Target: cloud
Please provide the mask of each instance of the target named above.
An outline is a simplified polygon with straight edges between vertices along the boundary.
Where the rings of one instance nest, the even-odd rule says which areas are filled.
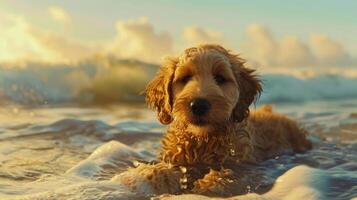
[[[320,66],[343,66],[350,62],[349,54],[344,50],[343,45],[322,34],[312,33],[310,34],[310,38],[308,42],[304,42],[300,40],[295,36],[291,35],[287,35],[280,39],[276,39],[267,28],[258,24],[253,24],[247,27],[246,32],[247,39],[242,46],[243,51],[249,60],[254,65],[269,67],[297,67]]]
[[[171,54],[182,47],[186,48],[201,43],[218,43],[228,48],[235,45],[227,41],[223,33],[196,26],[188,26],[183,30],[181,43],[174,43],[171,35],[166,32],[159,31],[145,18],[129,20],[118,20],[115,25],[116,33],[105,42],[101,41],[85,42],[72,38],[70,32],[63,32],[59,33],[44,27],[38,27],[28,21],[24,16],[0,13],[0,63],[38,62],[53,63],[74,63],[82,61],[97,55],[108,55],[123,59],[134,59],[154,63],[160,63],[163,57]],[[242,46],[242,56],[248,60],[250,64],[269,68],[288,67],[292,68],[307,67],[324,67],[328,66],[335,67],[356,65],[356,58],[352,58],[340,43],[323,34],[315,33],[310,33],[308,41],[303,41],[293,35],[287,35],[280,38],[275,37],[268,28],[257,24],[251,24],[245,29],[246,37]],[[64,24],[72,22],[71,16],[60,7],[50,7],[49,11],[53,18]]]
[[[75,63],[86,59],[98,54],[101,55],[109,54],[115,57],[127,59],[128,58],[157,63],[165,56],[173,52],[171,36],[167,33],[157,33],[152,25],[148,22],[146,18],[142,18],[137,20],[119,21],[116,24],[117,33],[111,38],[109,43],[103,42],[86,43],[74,39],[68,35],[59,34],[54,31],[37,27],[30,23],[23,16],[9,15],[3,15],[2,20],[0,34],[0,63],[21,63],[25,64],[29,62],[62,63]]]
[[[245,54],[249,57],[253,57],[249,59],[260,64],[264,66],[270,66],[274,64],[275,64],[275,54],[277,50],[278,46],[276,42],[272,36],[269,30],[257,24],[253,24],[249,26],[248,26],[246,30],[247,39],[243,45],[243,50]]]
[[[276,57],[276,62],[281,65],[292,66],[302,66],[309,65],[314,63],[314,59],[308,46],[302,42],[296,37],[294,36],[286,36],[280,40],[277,49],[278,47],[278,52],[275,52],[277,56]]]
[[[52,61],[57,62],[62,62],[67,63],[80,61],[88,58],[96,54],[95,46],[70,39],[49,31],[44,31],[37,29],[30,29],[29,32],[36,43],[48,52],[50,52],[52,56]]]
[[[314,52],[317,59],[324,64],[333,63],[337,64],[349,60],[349,56],[342,45],[323,34],[315,33],[311,33],[310,36],[310,42],[311,48]]]
[[[216,43],[220,44],[225,43],[223,37],[222,33],[215,31],[204,29],[200,27],[194,26],[189,26],[191,27],[186,27],[183,32],[183,37],[188,45],[188,46],[192,46],[204,43]]]
[[[170,54],[173,50],[172,43],[172,38],[168,33],[164,32],[157,33],[154,28],[152,24],[150,24],[146,18],[140,18],[140,19],[124,21],[121,20],[117,21],[116,26],[117,34],[115,38],[112,43],[108,46],[108,50],[107,52],[121,58],[132,58],[141,60],[149,62],[160,62],[163,56]]]
[[[68,12],[63,9],[62,7],[56,6],[50,6],[48,9],[48,11],[53,20],[63,25],[69,26],[72,22],[71,16],[70,16]]]
[[[14,62],[20,60],[27,60],[31,58],[35,58],[36,57],[41,59],[48,59],[52,57],[49,53],[44,50],[34,39],[28,31],[30,29],[30,25],[21,17],[17,16],[7,15],[3,19],[6,23],[1,27],[0,38],[1,38],[0,43],[0,62]]]
[[[76,62],[91,56],[94,52],[94,48],[90,45],[81,43],[81,42],[69,39],[54,32],[36,27],[26,21],[24,17],[12,15],[3,15],[3,22],[0,33],[0,62],[5,63],[20,63],[35,62],[58,63],[65,63]]]

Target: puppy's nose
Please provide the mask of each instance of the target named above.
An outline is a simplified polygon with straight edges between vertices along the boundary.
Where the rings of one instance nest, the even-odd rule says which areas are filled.
[[[200,98],[195,98],[190,104],[190,108],[193,114],[198,116],[202,116],[206,114],[209,110],[211,108],[211,104],[206,99]]]

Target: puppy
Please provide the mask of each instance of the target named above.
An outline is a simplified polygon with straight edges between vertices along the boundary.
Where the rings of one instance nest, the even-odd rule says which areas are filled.
[[[306,132],[294,121],[282,115],[273,112],[270,104],[250,114],[249,107],[257,98],[262,91],[261,82],[253,70],[246,67],[243,59],[220,46],[208,44],[186,49],[181,56],[169,59],[161,67],[155,78],[146,87],[146,100],[149,106],[157,111],[157,117],[162,124],[169,125],[162,141],[162,150],[159,157],[160,163],[155,165],[143,164],[137,168],[129,169],[128,173],[121,176],[123,180],[131,180],[129,185],[134,185],[136,175],[151,185],[150,191],[157,194],[191,192],[209,195],[219,195],[228,196],[232,194],[231,189],[239,187],[239,182],[233,172],[235,165],[242,163],[256,163],[273,157],[286,150],[291,150],[295,152],[302,152],[311,148],[311,144],[306,138]]]

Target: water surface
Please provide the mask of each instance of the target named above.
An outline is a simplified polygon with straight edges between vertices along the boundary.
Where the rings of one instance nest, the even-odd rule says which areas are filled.
[[[154,112],[148,110],[142,105],[127,106],[123,105],[102,108],[92,107],[59,106],[35,107],[25,107],[11,104],[0,107],[0,199],[142,199],[143,197],[129,190],[119,183],[111,180],[115,175],[124,171],[136,161],[141,160],[151,161],[155,159],[160,147],[160,139],[165,128],[156,121]],[[288,153],[256,165],[241,166],[241,172],[253,178],[249,185],[243,185],[243,189],[240,199],[258,198],[285,199],[295,199],[299,197],[307,199],[351,199],[357,195],[357,100],[339,100],[337,101],[312,101],[308,103],[282,103],[274,105],[275,109],[292,117],[301,122],[310,132],[309,138],[314,144],[314,149],[306,153],[293,155]],[[203,198],[195,195],[188,197],[183,195],[179,198]],[[161,197],[157,198],[175,198],[175,196],[167,197]],[[154,196],[149,196],[144,197],[149,199]]]

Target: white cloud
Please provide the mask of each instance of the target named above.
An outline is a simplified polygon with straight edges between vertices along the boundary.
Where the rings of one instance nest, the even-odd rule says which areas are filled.
[[[0,62],[11,63],[41,62],[52,63],[66,63],[78,61],[90,56],[94,53],[92,46],[64,37],[53,32],[36,27],[26,21],[24,17],[11,15],[3,15],[2,21],[7,23],[3,23],[0,32]]]
[[[275,64],[275,54],[277,50],[277,45],[269,30],[257,24],[253,24],[249,26],[248,26],[246,30],[247,39],[243,45],[243,50],[245,54],[249,57],[253,57],[250,60],[264,66],[270,66],[274,64]]]
[[[314,63],[314,59],[310,51],[309,47],[298,39],[297,37],[293,36],[286,36],[279,41],[278,48],[278,52],[273,52],[276,56],[276,60],[278,64],[282,65],[291,66],[303,66],[310,65]]]
[[[165,32],[157,33],[152,25],[148,21],[146,18],[139,18],[141,19],[124,21],[119,20],[116,24],[117,34],[113,42],[108,46],[108,52],[121,58],[132,58],[141,60],[149,62],[160,62],[163,56],[170,54],[173,50],[172,45],[172,40],[170,35]]]
[[[81,42],[70,39],[49,31],[45,31],[37,29],[28,30],[30,35],[31,33],[32,38],[44,49],[49,52],[53,55],[53,60],[56,62],[74,62],[83,60],[90,57],[96,53],[95,47],[89,44],[85,44]]]
[[[342,45],[323,34],[315,33],[311,33],[310,36],[310,42],[311,48],[314,52],[316,56],[319,61],[325,64],[330,63],[336,63],[345,62],[350,59],[347,53]]]
[[[252,64],[265,67],[295,67],[328,66],[345,66],[350,60],[348,55],[341,44],[333,40],[322,34],[311,33],[309,42],[304,42],[300,40],[295,36],[291,35],[284,36],[282,39],[278,40],[270,33],[269,29],[258,24],[253,24],[248,26],[246,30],[247,39],[243,45],[242,45],[244,53]]]
[[[205,29],[195,26],[189,26],[191,27],[186,27],[183,32],[183,37],[188,45],[188,46],[192,46],[204,43],[216,43],[220,44],[225,43],[223,37],[222,33],[215,31]]]
[[[97,41],[90,43],[73,39],[69,32],[65,35],[42,27],[38,27],[32,24],[23,16],[0,13],[0,63],[27,62],[64,63],[71,63],[80,61],[98,54],[104,55],[107,54],[113,55],[118,58],[125,58],[136,59],[148,62],[160,63],[163,57],[174,53],[174,47],[187,47],[201,43],[218,43],[228,48],[235,46],[228,42],[221,32],[205,29],[201,27],[193,26],[186,27],[182,33],[183,42],[174,44],[170,33],[157,31],[153,25],[145,18],[130,20],[118,20],[115,26],[117,32],[105,42]],[[288,35],[281,38],[277,38],[265,27],[258,24],[253,24],[247,27],[246,32],[247,37],[244,41],[242,48],[242,56],[248,60],[251,64],[264,67],[311,67],[342,66],[355,65],[357,60],[351,57],[341,44],[325,35],[316,33],[311,33],[308,41],[303,41],[292,35]],[[52,6],[49,10],[54,19],[63,24],[72,23],[71,16],[61,8]]]
[[[72,22],[72,20],[70,14],[61,7],[57,6],[50,6],[48,9],[48,11],[53,20],[63,25],[69,26]]]
[[[34,62],[57,63],[70,63],[77,62],[90,57],[96,54],[110,54],[120,58],[131,58],[149,62],[153,62],[157,63],[161,62],[162,57],[172,53],[172,41],[169,33],[156,33],[153,26],[144,18],[136,20],[122,21],[118,21],[116,25],[117,33],[108,43],[99,42],[91,44],[72,39],[69,35],[62,35],[50,30],[43,29],[35,26],[30,23],[22,16],[6,15],[2,20],[0,34],[0,63],[21,63]]]

